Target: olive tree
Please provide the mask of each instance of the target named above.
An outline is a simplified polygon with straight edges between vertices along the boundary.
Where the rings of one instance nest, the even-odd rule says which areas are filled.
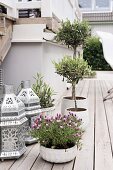
[[[88,23],[85,21],[76,21],[76,20],[72,23],[68,20],[64,22],[62,20],[61,26],[58,31],[56,36],[56,40],[59,42],[61,42],[69,47],[71,47],[72,48],[74,52],[73,57],[74,59],[76,56],[76,50],[79,45],[83,45],[85,40],[90,34],[91,30],[90,32],[90,27]]]
[[[76,100],[76,90],[75,92],[76,85],[80,79],[82,79],[86,74],[87,76],[91,68],[88,65],[87,61],[86,61],[82,58],[81,57],[72,59],[71,56],[66,56],[62,59],[60,60],[62,61],[57,62],[53,61],[53,63],[55,67],[56,73],[59,74],[59,75],[64,77],[67,78],[67,82],[71,83],[72,85],[72,96],[71,96],[74,101],[75,99],[75,107],[77,107]]]

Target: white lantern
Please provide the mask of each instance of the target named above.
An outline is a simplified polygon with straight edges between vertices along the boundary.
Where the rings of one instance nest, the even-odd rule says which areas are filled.
[[[13,92],[13,86],[11,85],[6,85],[4,86],[0,86],[0,136],[1,140],[0,147],[0,157],[2,160],[5,159],[9,159],[18,158],[26,151],[25,140],[25,133],[26,125],[28,120],[25,116],[25,108],[24,104]]]
[[[18,96],[23,102],[25,104],[26,116],[27,117],[29,121],[28,128],[28,133],[26,135],[25,140],[26,144],[31,144],[37,142],[37,139],[36,139],[32,137],[31,136],[29,132],[35,120],[40,114],[42,112],[40,108],[41,108],[39,98],[34,92],[31,88],[30,83],[30,81],[28,80],[26,81],[22,81],[21,84],[21,88],[22,88],[18,95]]]

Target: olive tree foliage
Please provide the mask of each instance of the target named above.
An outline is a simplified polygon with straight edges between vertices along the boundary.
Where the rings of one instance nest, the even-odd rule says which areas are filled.
[[[76,50],[79,45],[83,45],[86,38],[91,34],[91,30],[89,24],[85,21],[76,21],[75,19],[73,23],[72,23],[68,20],[67,19],[64,23],[62,20],[61,27],[59,29],[58,33],[57,31],[56,40],[59,42],[61,42],[69,47],[71,47],[72,48],[74,52],[73,57],[74,59],[76,56]]]
[[[60,75],[61,76],[65,77],[68,80],[66,81],[72,84],[72,99],[75,100],[75,107],[77,107],[76,104],[76,93],[75,89],[76,85],[81,78],[82,80],[85,75],[89,75],[88,74],[91,69],[90,65],[89,67],[87,62],[88,61],[86,61],[82,58],[80,57],[72,59],[71,56],[65,56],[65,57],[60,60],[62,61],[57,62],[53,61],[53,63],[55,67],[56,73]]]

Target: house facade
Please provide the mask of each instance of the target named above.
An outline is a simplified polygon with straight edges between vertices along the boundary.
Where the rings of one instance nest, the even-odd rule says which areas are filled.
[[[92,34],[96,35],[96,31],[101,31],[108,32],[113,34],[113,1],[111,0],[78,0],[79,6],[81,11],[83,15],[83,19],[88,20],[90,24],[92,29]]]
[[[65,20],[67,18],[72,21],[76,18],[78,18],[77,19],[81,17],[81,13],[80,13],[78,5],[78,1],[76,0],[64,0],[60,1],[60,6],[57,0],[22,0],[0,0],[0,5],[1,5],[7,9],[7,15],[13,17],[17,18],[26,17],[52,17],[54,16],[60,20]]]
[[[0,0],[0,18],[1,24],[0,33],[1,37],[0,42],[4,46],[0,49],[2,52],[0,58],[2,64],[4,75],[4,84],[13,84],[15,88],[15,94],[19,85],[22,80],[29,80],[34,84],[34,80],[33,76],[35,76],[37,72],[41,73],[44,77],[45,81],[53,88],[56,94],[54,98],[59,99],[66,89],[66,82],[62,82],[62,78],[55,73],[55,69],[52,63],[53,60],[57,61],[61,59],[64,55],[68,55],[73,56],[73,51],[64,46],[58,44],[53,42],[52,41],[55,35],[55,33],[58,29],[60,25],[62,20],[66,21],[67,17],[70,21],[77,20],[81,20],[81,12],[79,11],[78,2],[77,0],[63,0],[58,3],[58,0]],[[7,45],[9,41],[9,46]]]

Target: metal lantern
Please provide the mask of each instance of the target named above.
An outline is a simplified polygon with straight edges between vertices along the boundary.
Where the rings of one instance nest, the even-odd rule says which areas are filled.
[[[31,144],[37,142],[37,139],[32,137],[31,136],[29,132],[33,124],[35,119],[38,117],[41,112],[42,112],[40,108],[41,108],[39,98],[34,92],[31,88],[30,83],[30,81],[28,80],[26,81],[22,81],[21,84],[21,88],[22,88],[19,94],[18,95],[18,96],[23,102],[25,104],[26,116],[27,117],[29,121],[28,128],[28,133],[26,135],[25,140],[26,144]]]
[[[13,86],[11,85],[1,85],[0,88],[0,136],[1,140],[0,145],[0,157],[2,160],[7,159],[18,158],[26,151],[25,140],[25,130],[26,124],[28,120],[25,116],[25,108],[24,104],[13,92]]]

